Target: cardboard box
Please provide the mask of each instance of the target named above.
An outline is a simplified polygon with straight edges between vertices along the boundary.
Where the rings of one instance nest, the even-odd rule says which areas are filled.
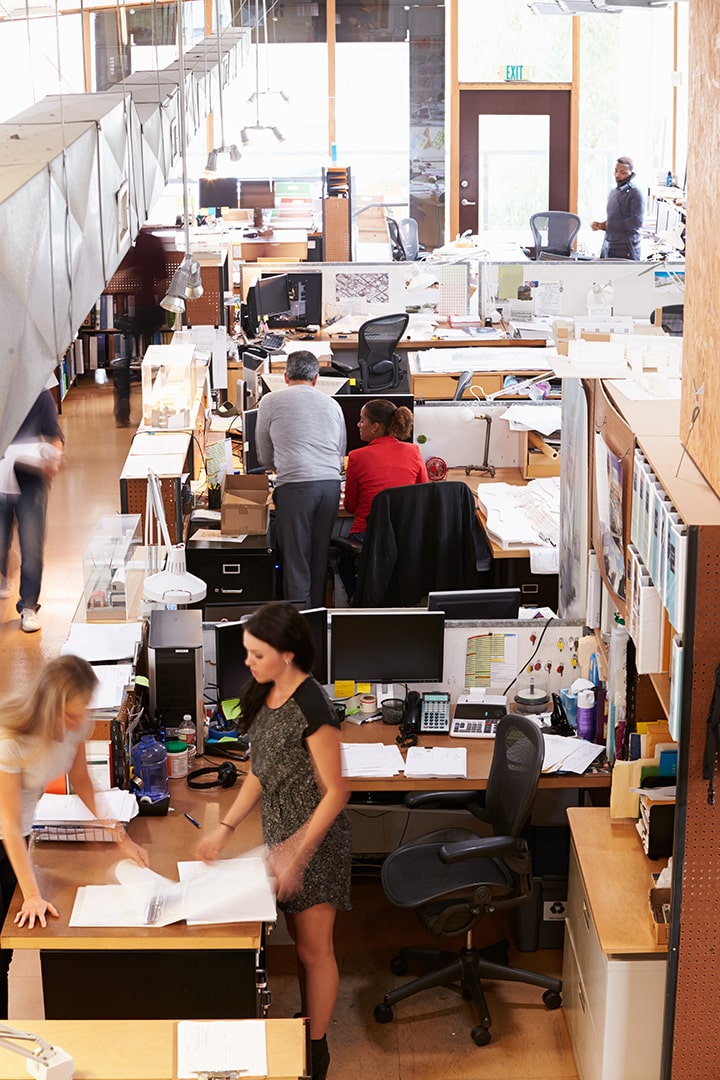
[[[652,930],[657,944],[667,944],[669,940],[670,921],[663,915],[663,905],[671,903],[671,889],[652,887],[649,891],[649,910]]]
[[[232,535],[262,535],[267,533],[270,498],[269,482],[266,475],[227,474],[223,480],[221,500],[221,533]]]

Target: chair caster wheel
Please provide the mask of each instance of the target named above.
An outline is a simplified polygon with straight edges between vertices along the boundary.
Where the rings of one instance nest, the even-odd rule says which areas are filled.
[[[562,1004],[562,997],[559,992],[549,989],[543,995],[542,1000],[548,1010],[554,1010],[560,1008]]]
[[[408,973],[409,967],[406,959],[400,955],[392,959],[390,963],[390,969],[393,974],[397,976],[403,976]]]
[[[392,1008],[383,1002],[375,1006],[374,1015],[376,1022],[383,1024],[388,1023],[393,1020],[394,1014]]]
[[[471,1037],[475,1044],[479,1046],[484,1046],[489,1044],[491,1040],[491,1033],[487,1028],[480,1026],[476,1026],[471,1031]]]

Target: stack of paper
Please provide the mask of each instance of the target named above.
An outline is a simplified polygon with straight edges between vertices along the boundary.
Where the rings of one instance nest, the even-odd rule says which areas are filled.
[[[543,773],[558,772],[567,772],[577,774],[583,774],[589,766],[604,750],[604,746],[594,744],[582,739],[543,733],[544,745],[545,750],[542,771]]]
[[[95,819],[78,795],[46,794],[41,797],[37,806],[32,827],[32,834],[37,840],[110,841],[115,839],[113,832],[96,823]],[[97,817],[127,824],[138,812],[136,797],[129,792],[114,788],[109,791],[96,792]]]
[[[244,1078],[267,1077],[268,1070],[265,1025],[263,1020],[203,1021],[180,1021],[177,1027],[178,1049],[177,1076],[182,1080],[195,1080],[199,1074],[216,1075],[240,1075]]]
[[[344,776],[361,777],[386,777],[395,776],[404,769],[404,763],[399,748],[395,745],[389,745],[380,742],[371,744],[341,744],[342,772]]]
[[[548,545],[556,548],[559,540],[560,494],[560,477],[546,477],[532,480],[526,486],[512,485],[501,482],[484,482],[479,484],[477,491],[478,503],[486,518],[486,530],[489,537],[505,549],[538,545]]]
[[[406,779],[451,778],[465,778],[467,774],[467,751],[465,747],[444,748],[440,747],[423,747],[415,746],[408,749],[404,772]]]
[[[79,656],[91,663],[102,663],[122,661],[134,661],[136,653],[142,641],[143,624],[139,622],[133,623],[113,623],[103,624],[71,623],[69,636],[61,648],[61,653]]]

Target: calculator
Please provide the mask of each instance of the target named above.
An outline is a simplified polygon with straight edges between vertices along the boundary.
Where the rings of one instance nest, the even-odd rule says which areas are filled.
[[[450,694],[441,692],[423,694],[420,719],[420,734],[447,734],[450,729]]]
[[[498,719],[483,718],[473,719],[459,718],[457,715],[453,718],[453,722],[449,734],[454,737],[465,738],[495,738]]]

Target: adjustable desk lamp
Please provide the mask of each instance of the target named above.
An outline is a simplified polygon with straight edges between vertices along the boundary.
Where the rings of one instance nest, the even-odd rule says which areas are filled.
[[[74,1062],[71,1056],[59,1047],[55,1047],[36,1034],[18,1030],[3,1024],[0,1028],[0,1046],[27,1058],[26,1067],[29,1074],[40,1080],[72,1080],[74,1073]],[[16,1044],[15,1039],[36,1044],[33,1048]]]
[[[186,606],[206,597],[207,587],[206,582],[187,571],[186,565],[185,544],[172,545],[168,531],[158,477],[149,469],[147,480],[147,491],[145,521],[146,575],[143,588],[143,594],[146,599],[172,607]],[[167,557],[165,569],[147,576],[147,571],[151,569],[151,558],[152,520],[153,516],[157,522],[158,530],[166,547]]]
[[[465,423],[474,420],[485,420],[486,426],[483,461],[481,465],[465,465],[465,472],[468,476],[475,470],[493,477],[496,471],[494,466],[489,463],[489,449],[492,419],[492,413],[475,413],[471,408],[467,407],[461,410],[461,418]],[[520,395],[536,384],[552,376],[554,372],[550,371],[529,379],[524,380],[510,387],[504,388],[484,396],[484,401],[495,401],[499,396]],[[460,375],[457,388],[453,400],[459,400],[472,379],[472,372],[466,371]],[[474,392],[483,388],[471,386],[470,390],[473,397],[479,400]]]

